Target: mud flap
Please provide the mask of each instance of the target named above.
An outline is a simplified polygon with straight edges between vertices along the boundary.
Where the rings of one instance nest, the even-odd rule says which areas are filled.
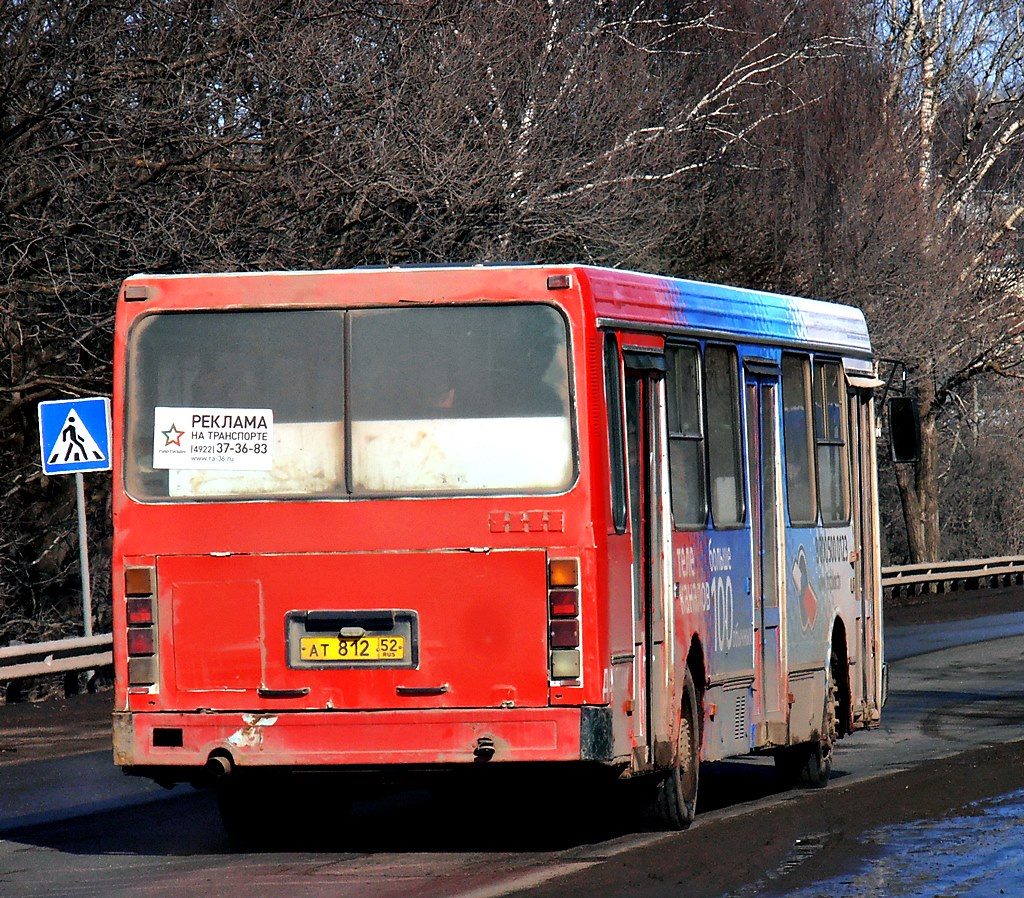
[[[580,736],[580,760],[597,761],[611,761],[613,757],[612,718],[611,709],[604,707],[584,706],[581,711]]]

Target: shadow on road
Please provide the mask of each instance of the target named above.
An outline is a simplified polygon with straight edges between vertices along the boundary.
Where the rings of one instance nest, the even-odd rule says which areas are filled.
[[[501,784],[488,782],[395,787],[382,784],[376,794],[353,799],[328,778],[295,778],[295,790],[284,796],[277,796],[264,807],[266,836],[255,849],[263,852],[342,853],[421,852],[555,852],[593,845],[640,832],[657,832],[657,826],[639,810],[644,799],[637,789],[609,788],[606,782],[588,789],[550,777],[528,783]],[[166,799],[6,833],[6,840],[76,854],[160,856],[226,855],[238,851],[224,834],[213,793],[198,790]],[[702,766],[699,813],[735,806],[785,791],[769,759],[709,763]]]

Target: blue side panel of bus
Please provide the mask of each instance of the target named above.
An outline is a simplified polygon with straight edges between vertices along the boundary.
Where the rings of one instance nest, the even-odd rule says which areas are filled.
[[[841,358],[847,373],[869,374],[873,371],[871,346],[863,313],[855,307],[739,288],[604,269],[582,268],[577,271],[589,287],[598,321],[630,330],[648,330],[691,343],[725,342],[737,348],[741,370],[758,371],[767,362],[778,370],[777,448],[782,474],[778,508],[781,543],[778,598],[784,605],[778,625],[785,643],[785,663],[779,671],[783,696],[803,707],[803,726],[807,727],[809,700],[816,684],[823,691],[831,629],[837,615],[855,624],[853,525],[793,525],[789,518],[788,486],[785,474],[785,431],[781,393],[781,364],[784,350],[814,358]],[[723,757],[765,745],[764,733],[758,735],[757,722],[767,719],[764,701],[758,694],[769,671],[760,647],[767,629],[777,624],[762,621],[753,586],[759,546],[752,530],[752,505],[759,501],[760,484],[752,484],[748,454],[747,399],[742,376],[739,399],[747,507],[744,524],[737,529],[714,529],[713,514],[706,529],[672,532],[673,577],[676,594],[677,632],[699,632],[712,684],[728,684],[712,698],[722,713],[710,721],[706,748],[713,757]],[[744,681],[749,682],[748,709],[741,714],[740,709]],[[804,671],[800,684],[789,684],[789,671]],[[809,732],[796,729],[797,738],[809,738]]]

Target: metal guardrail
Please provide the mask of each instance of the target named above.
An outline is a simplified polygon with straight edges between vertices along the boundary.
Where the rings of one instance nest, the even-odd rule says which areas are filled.
[[[81,671],[112,665],[112,634],[100,634],[86,637],[76,637],[33,644],[0,647],[0,680],[14,680],[34,676]]]
[[[942,593],[965,589],[975,589],[1024,584],[1024,556],[1002,556],[998,557],[883,567],[881,573],[883,591],[893,596],[916,595],[927,593]]]
[[[882,589],[894,596],[1024,584],[1024,556],[1002,556],[989,558],[882,567],[881,575]],[[48,674],[69,673],[112,665],[112,633],[86,637],[77,637],[34,644],[0,647],[0,682]]]

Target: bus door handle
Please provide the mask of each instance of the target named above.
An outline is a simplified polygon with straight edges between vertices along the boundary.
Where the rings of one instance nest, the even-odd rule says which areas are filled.
[[[396,694],[404,696],[425,696],[440,695],[446,693],[450,690],[450,686],[447,682],[436,686],[406,686],[400,685],[396,687]]]
[[[290,689],[275,689],[260,687],[257,691],[259,697],[264,698],[278,699],[299,698],[304,697],[309,694],[311,688],[305,687]]]

